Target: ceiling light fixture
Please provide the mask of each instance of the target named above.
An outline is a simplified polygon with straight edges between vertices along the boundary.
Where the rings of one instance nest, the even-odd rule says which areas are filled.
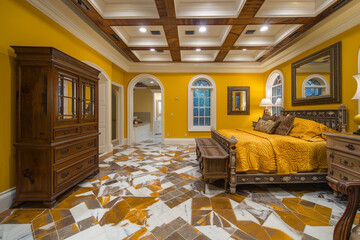
[[[153,82],[155,81],[150,81],[151,84],[155,83]]]
[[[208,29],[204,26],[201,26],[199,29],[200,32],[206,32],[207,30]]]
[[[202,50],[199,48],[196,49],[197,53],[198,52]]]
[[[154,48],[150,48],[150,51],[153,52],[156,50]]]
[[[143,33],[147,32],[147,29],[145,27],[141,27],[140,26],[139,31]]]
[[[260,31],[262,31],[263,32],[268,30],[268,26],[264,25],[266,26],[262,26],[260,29]]]
[[[247,51],[247,49],[245,48],[243,48],[242,51]]]

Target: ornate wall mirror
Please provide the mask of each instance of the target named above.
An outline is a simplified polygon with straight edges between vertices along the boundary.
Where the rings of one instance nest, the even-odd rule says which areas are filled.
[[[228,115],[249,115],[250,113],[250,87],[228,87]]]
[[[341,42],[337,43],[310,55],[292,64],[292,104],[293,106],[341,103],[342,98],[341,95]]]

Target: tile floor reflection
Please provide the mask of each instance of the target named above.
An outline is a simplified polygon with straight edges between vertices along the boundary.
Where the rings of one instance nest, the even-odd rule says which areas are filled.
[[[334,226],[344,211],[346,204],[345,198],[335,198],[327,185],[302,185],[244,186],[238,187],[236,195],[224,193],[222,179],[207,185],[206,194],[202,192],[203,185],[195,156],[195,146],[166,146],[150,140],[133,146],[117,147],[113,153],[102,155],[100,162],[101,173],[87,179],[60,197],[56,206],[48,210],[35,203],[28,203],[16,209],[10,209],[0,213],[0,239],[108,239],[112,240],[125,239],[172,239],[217,239],[221,240],[232,239],[331,239]],[[354,224],[359,223],[359,213]]]

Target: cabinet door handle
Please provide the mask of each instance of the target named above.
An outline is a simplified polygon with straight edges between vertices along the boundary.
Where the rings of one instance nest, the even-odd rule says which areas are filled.
[[[62,149],[60,152],[61,154],[65,154],[69,152],[69,149],[67,147],[66,149]]]
[[[75,148],[79,150],[84,146],[81,145],[79,146],[78,146]]]
[[[350,150],[355,150],[355,147],[351,144],[349,144],[344,147],[346,147]]]
[[[64,178],[68,176],[69,172],[64,172],[66,173],[61,174],[61,178]]]
[[[78,170],[80,169],[84,166],[82,164],[75,169],[79,169]]]

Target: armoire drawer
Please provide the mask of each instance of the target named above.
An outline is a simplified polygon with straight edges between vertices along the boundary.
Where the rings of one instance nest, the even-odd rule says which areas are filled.
[[[89,125],[81,126],[81,133],[89,133],[96,132],[98,131],[98,127],[95,123],[95,125]]]
[[[74,164],[61,169],[55,170],[54,178],[55,190],[58,191],[56,190],[62,187],[60,186],[69,180],[81,174],[89,168],[97,165],[97,155],[93,155],[85,158]]]
[[[73,143],[68,144],[57,147],[55,147],[54,151],[55,151],[54,155],[55,163],[63,160],[69,157],[73,157],[75,155],[84,151],[97,148],[97,136],[93,138],[88,139],[81,141],[77,141]]]
[[[66,128],[54,129],[54,138],[55,140],[64,138],[73,136],[79,134],[79,128],[77,127],[73,127],[69,128]]]
[[[334,151],[329,153],[329,156],[332,160],[332,162],[343,167],[349,168],[350,169],[354,171],[360,172],[360,159],[353,156]]]
[[[333,166],[335,165],[331,166],[331,171],[329,172],[329,176],[335,179],[342,181],[359,181],[360,179],[360,175],[353,174],[342,169],[336,167],[337,166]]]

